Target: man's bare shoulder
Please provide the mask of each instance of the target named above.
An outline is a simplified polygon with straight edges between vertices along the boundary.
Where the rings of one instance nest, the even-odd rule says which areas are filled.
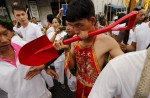
[[[108,51],[115,50],[120,48],[119,45],[115,39],[108,35],[103,34],[99,34],[97,37],[96,41],[96,45],[100,45],[103,49],[104,47],[104,50]]]
[[[114,41],[114,40],[111,36],[104,34],[101,34],[97,35],[97,41],[107,42]]]

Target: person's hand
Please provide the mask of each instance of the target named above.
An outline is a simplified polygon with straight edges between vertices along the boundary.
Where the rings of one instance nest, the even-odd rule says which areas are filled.
[[[55,34],[57,34],[61,32],[60,28],[56,28],[55,30]]]
[[[60,8],[59,11],[59,13],[62,13],[63,9],[64,8]]]
[[[58,51],[64,49],[65,50],[69,49],[69,45],[65,45],[63,44],[63,40],[61,39],[62,40],[58,40],[53,43],[54,48]]]
[[[38,66],[30,67],[25,76],[24,79],[29,80],[30,80],[35,76],[41,72],[45,67],[45,65],[40,65],[42,66]]]
[[[46,73],[52,77],[54,79],[58,79],[58,74],[53,70],[49,68],[44,70],[46,71]]]
[[[127,49],[127,45],[123,43],[120,43],[120,49],[121,47],[122,51],[126,51]]]

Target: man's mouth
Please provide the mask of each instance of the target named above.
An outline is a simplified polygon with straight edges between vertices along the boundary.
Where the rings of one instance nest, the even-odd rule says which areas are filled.
[[[4,48],[10,46],[8,45],[9,44],[0,46],[0,48]]]

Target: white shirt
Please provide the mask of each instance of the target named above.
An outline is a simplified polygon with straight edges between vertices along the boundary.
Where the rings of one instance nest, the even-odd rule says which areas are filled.
[[[62,33],[57,34],[55,40],[59,40],[64,37],[67,33],[64,31],[60,32]],[[55,33],[56,32],[52,32],[47,35],[49,39],[51,39]]]
[[[0,60],[0,88],[6,92],[8,93],[8,98],[51,98],[51,94],[46,87],[45,82],[40,74],[39,74],[35,76],[30,80],[25,80],[24,78],[26,74],[26,73],[30,67],[29,66],[21,65],[17,57],[16,62],[17,63],[15,63],[17,67],[14,66],[12,62],[11,60],[11,62],[7,62],[3,60]],[[16,52],[16,49],[20,49],[19,48],[15,48],[16,46],[15,47],[13,46]],[[18,45],[17,47],[19,47]]]
[[[132,44],[134,32],[133,29],[130,29],[129,34],[129,38],[127,43],[129,44],[127,45],[131,45]]]
[[[139,81],[141,76],[142,71],[144,67],[144,63],[146,58],[147,52],[146,50],[142,50],[144,51],[132,52],[128,53],[117,57],[113,59],[108,63],[104,69],[100,74],[97,79],[92,89],[88,98],[112,98],[116,96],[120,98],[133,98]],[[150,96],[148,97],[149,98],[150,98]]]
[[[126,23],[123,23],[118,25],[114,28],[124,27],[126,24]],[[116,35],[120,35],[119,34],[120,31],[112,31],[112,34]]]
[[[18,28],[15,26],[14,25],[13,29],[15,32],[13,33],[20,34],[21,33],[20,30],[20,28]]]
[[[47,35],[52,32],[54,32],[54,27],[49,27],[51,28],[48,28],[47,32],[46,30],[46,35]]]
[[[65,54],[63,52],[54,62],[52,65],[56,65],[58,61],[59,62],[66,60],[65,59]],[[57,34],[55,40],[59,40],[64,37],[67,33],[63,31],[61,33]],[[51,39],[55,33],[56,32],[52,32],[48,34],[48,38]]]
[[[38,25],[41,30],[42,30],[43,27],[41,23],[36,24]]]
[[[134,34],[133,37],[133,42],[136,42],[136,51],[146,49],[147,47],[150,43],[150,29],[149,24],[150,22],[146,23],[143,23],[135,28]]]
[[[28,26],[24,28],[22,26],[20,29],[21,35],[23,36],[23,40],[27,42],[29,42],[43,35],[41,29],[38,27],[39,26],[33,23],[29,22]]]
[[[11,42],[15,43],[21,46],[25,45],[27,42],[22,39],[16,34],[11,38]]]

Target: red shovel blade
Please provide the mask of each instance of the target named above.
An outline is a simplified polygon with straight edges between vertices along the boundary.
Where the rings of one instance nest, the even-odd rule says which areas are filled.
[[[41,37],[36,39],[30,42],[21,48],[19,55],[19,59],[22,64],[30,66],[38,66],[42,64],[46,63],[52,60],[53,60],[59,56],[56,50],[54,49],[53,44],[54,43],[51,43],[47,37],[48,36],[43,36]],[[122,18],[118,20],[114,23],[110,25],[107,27],[90,32],[88,34],[89,37],[99,34],[114,30],[124,30],[131,29],[134,24],[134,22],[136,18],[136,16],[138,12],[134,11],[130,13]],[[115,26],[124,21],[126,20],[129,19],[129,21],[128,26],[118,28],[114,28]],[[76,37],[71,38],[63,41],[64,44],[66,44],[76,41],[80,39],[77,35]]]
[[[22,47],[19,53],[19,59],[22,64],[30,66],[35,66],[43,64],[52,60],[58,57],[59,56],[57,52],[54,48],[51,47],[53,47],[53,43],[51,42],[50,41],[45,34],[44,36],[42,36],[34,40],[23,46],[23,49]],[[39,53],[35,55],[36,52],[42,48],[44,47],[48,47],[48,49],[44,51],[40,52]]]

